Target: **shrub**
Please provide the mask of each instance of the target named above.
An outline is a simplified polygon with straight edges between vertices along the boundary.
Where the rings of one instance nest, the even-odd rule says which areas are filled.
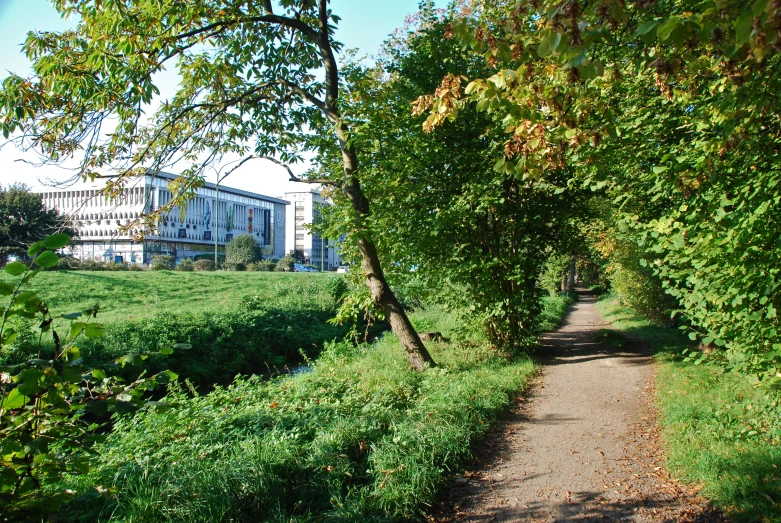
[[[58,261],[56,265],[51,270],[76,270],[80,269],[81,263],[78,259],[71,257],[61,257]]]
[[[106,264],[102,262],[98,261],[90,260],[84,260],[80,263],[79,270],[98,271],[102,271],[106,270]]]
[[[192,263],[194,271],[215,271],[215,265],[213,259],[199,259]]]
[[[141,271],[143,271],[143,268],[137,264],[134,263],[130,263],[128,267],[128,271],[136,272]]]
[[[244,263],[240,262],[232,262],[227,260],[222,264],[221,269],[228,271],[245,271],[247,267]]]
[[[105,264],[105,266],[106,270],[113,271],[126,271],[128,270],[128,266],[123,263],[109,262]]]
[[[245,266],[261,258],[261,251],[258,243],[252,235],[244,234],[233,238],[228,242],[226,246],[225,265],[230,265],[235,266],[239,264]],[[232,269],[235,270],[245,270],[243,269]]]
[[[173,256],[165,255],[153,255],[152,258],[151,270],[174,270],[175,266],[175,260]]]
[[[184,259],[180,261],[180,263],[176,265],[176,270],[181,271],[189,272],[194,270],[194,262],[190,259]]]
[[[247,270],[250,271],[260,272],[269,271],[274,271],[276,263],[269,260],[261,260],[254,262],[247,265]]]
[[[275,270],[281,272],[292,272],[295,262],[292,256],[284,256],[276,263]]]

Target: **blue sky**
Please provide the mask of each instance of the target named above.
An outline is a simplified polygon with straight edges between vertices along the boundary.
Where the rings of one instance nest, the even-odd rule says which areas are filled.
[[[331,4],[335,14],[342,17],[336,37],[349,48],[358,48],[361,54],[373,55],[392,31],[403,24],[405,16],[417,10],[419,0],[332,0]],[[62,20],[49,0],[0,0],[0,79],[5,78],[9,71],[23,75],[29,71],[29,64],[20,51],[27,32],[38,30],[63,30],[73,25],[72,21]],[[256,164],[250,164],[232,174],[226,184],[269,195],[280,195],[283,191],[301,190],[301,185],[287,182],[283,170]],[[37,168],[15,161],[25,156],[18,150],[8,144],[0,150],[0,185],[20,181],[35,188],[41,188],[43,180],[68,178],[68,173],[50,167]],[[445,7],[447,0],[436,0],[437,7]]]

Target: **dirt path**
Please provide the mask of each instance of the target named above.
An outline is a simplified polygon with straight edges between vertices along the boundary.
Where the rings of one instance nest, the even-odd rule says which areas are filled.
[[[595,296],[581,291],[579,301],[572,306],[561,328],[543,338],[543,371],[535,387],[493,434],[475,449],[476,465],[456,480],[435,521],[484,522],[632,521],[701,522],[723,521],[695,492],[672,481],[665,471],[653,406],[653,372],[650,355],[642,346],[615,347],[596,343],[592,337],[598,329],[609,328],[594,307]]]

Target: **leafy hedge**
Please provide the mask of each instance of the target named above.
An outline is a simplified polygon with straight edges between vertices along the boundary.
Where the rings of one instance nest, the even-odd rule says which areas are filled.
[[[186,343],[190,348],[179,345],[170,357],[147,362],[150,371],[169,369],[197,385],[209,387],[213,385],[230,383],[237,374],[265,373],[271,368],[299,359],[299,348],[309,357],[315,357],[323,343],[345,335],[347,328],[325,323],[334,315],[330,309],[296,309],[273,308],[261,310],[240,310],[222,313],[184,313],[156,315],[152,318],[107,325],[102,338],[91,343],[85,349],[85,355],[91,361],[106,361],[131,352],[138,354]]]

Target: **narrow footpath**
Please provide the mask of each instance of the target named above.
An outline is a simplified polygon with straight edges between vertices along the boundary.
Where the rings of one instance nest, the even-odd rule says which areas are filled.
[[[455,480],[440,511],[432,520],[442,522],[566,522],[616,521],[711,522],[724,521],[695,491],[672,480],[665,469],[653,403],[654,377],[650,353],[639,342],[622,348],[594,342],[594,332],[610,327],[595,308],[596,297],[586,291],[579,291],[579,301],[572,305],[561,328],[543,338],[539,355],[543,368],[537,382],[493,434],[475,447],[475,465]]]

